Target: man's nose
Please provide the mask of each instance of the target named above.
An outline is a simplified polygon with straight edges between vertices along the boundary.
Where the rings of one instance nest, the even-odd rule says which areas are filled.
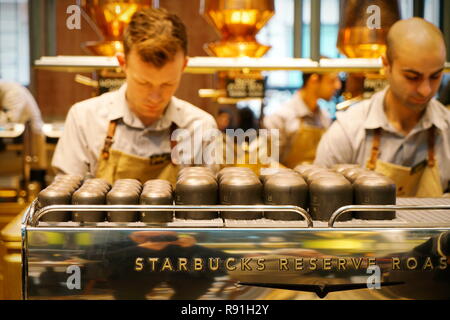
[[[423,97],[427,97],[431,94],[432,90],[430,83],[431,82],[427,79],[423,81],[422,81],[419,86],[418,89],[418,93]]]
[[[158,102],[162,99],[162,95],[159,89],[153,89],[148,93],[147,98],[152,102]]]

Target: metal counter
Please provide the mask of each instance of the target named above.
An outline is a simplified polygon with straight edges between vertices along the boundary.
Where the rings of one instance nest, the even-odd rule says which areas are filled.
[[[23,299],[211,299],[215,300],[344,299],[450,299],[450,262],[447,251],[450,247],[450,199],[398,199],[397,206],[352,206],[339,209],[332,216],[329,222],[312,221],[308,213],[301,208],[285,206],[211,206],[205,207],[181,206],[55,206],[37,210],[35,201],[25,213],[22,226],[23,248]],[[39,217],[47,213],[61,210],[142,211],[237,211],[296,211],[303,220],[295,221],[276,221],[264,219],[249,221],[215,219],[207,221],[179,220],[163,224],[146,224],[139,222],[124,224],[110,223],[84,224],[69,222],[52,224],[40,222]],[[397,211],[396,219],[389,221],[364,221],[354,219],[339,223],[339,215],[347,211],[355,212],[360,210]]]

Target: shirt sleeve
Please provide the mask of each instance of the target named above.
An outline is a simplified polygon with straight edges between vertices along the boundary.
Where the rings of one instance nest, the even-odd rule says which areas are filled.
[[[18,88],[16,86],[10,87],[6,91],[3,98],[2,103],[2,107],[4,111],[9,122],[20,123],[24,123],[30,119],[30,115],[28,111],[26,97],[24,93]]]
[[[343,129],[342,125],[336,120],[324,135],[319,143],[314,164],[323,166],[330,167],[335,164],[339,164],[352,163],[353,155],[353,149],[349,138]]]
[[[76,110],[76,104],[70,110],[66,119],[62,136],[59,140],[55,150],[52,162],[52,166],[56,174],[70,174],[83,176],[89,172],[89,165],[88,148],[83,130],[79,123],[83,120],[78,117]]]
[[[286,124],[284,119],[281,115],[277,114],[272,114],[272,115],[264,117],[263,121],[264,127],[265,128],[269,130],[278,130],[279,147],[281,154],[284,151],[287,144],[289,138],[288,135],[286,128]]]
[[[34,133],[41,133],[43,124],[41,113],[36,101],[32,94],[28,90],[28,89],[18,84],[12,83],[6,88],[2,101],[0,103],[3,109],[3,122],[25,123],[30,120]]]

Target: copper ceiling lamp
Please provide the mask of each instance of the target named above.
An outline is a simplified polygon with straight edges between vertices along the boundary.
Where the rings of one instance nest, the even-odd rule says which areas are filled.
[[[275,13],[274,0],[200,0],[200,12],[204,17],[216,30],[221,35],[221,39],[217,41],[205,44],[204,48],[207,53],[212,56],[224,58],[241,58],[245,57],[258,58],[262,57],[271,47],[266,45],[260,44],[256,39],[256,35],[267,23]],[[258,81],[262,83],[264,78],[260,72],[227,71],[229,72],[218,72],[218,94],[211,96],[222,102],[227,97],[232,99],[255,98],[262,98],[264,94],[263,89],[257,91],[249,92],[248,85],[246,90],[229,90],[233,87],[233,83],[237,78],[240,81]],[[261,86],[250,86],[253,88],[261,88]]]
[[[385,53],[386,47],[386,36],[391,26],[400,19],[400,8],[397,0],[343,0],[341,3],[341,15],[337,45],[338,49],[345,55],[350,58],[378,58]],[[371,13],[375,15],[379,13],[379,25],[374,25],[369,21]],[[371,12],[369,8],[374,8]]]
[[[275,13],[274,0],[201,0],[200,7],[200,12],[221,36],[220,40],[206,44],[204,48],[209,55],[224,58],[242,58],[246,57],[257,58],[264,56],[271,47],[259,43],[256,39],[256,35],[267,23]],[[235,71],[218,72],[216,80],[219,90],[213,90],[217,93],[213,97],[220,103],[234,105],[238,100],[258,98],[262,100],[265,94],[265,83],[264,76],[258,71],[239,70]],[[235,151],[239,157],[234,165],[248,167],[259,174],[259,168],[267,166],[259,163],[259,158],[255,164],[250,164],[249,144],[245,142],[240,145],[235,145]],[[242,149],[243,153],[237,152],[238,147]]]
[[[100,56],[113,56],[124,51],[123,42],[123,34],[131,19],[135,12],[144,8],[148,8],[152,6],[152,0],[77,0],[79,5],[83,10],[83,14],[87,21],[101,37],[101,40],[95,41],[89,41],[82,44],[82,48],[89,54]],[[97,90],[96,94],[100,94],[118,89],[125,81],[125,74],[119,69],[113,70],[104,69],[93,72],[92,76],[94,80],[77,74],[76,82],[96,88]]]
[[[218,31],[222,38],[221,40],[205,45],[205,49],[210,55],[218,57],[262,57],[271,47],[260,44],[256,39],[256,35],[266,24],[275,13],[274,4],[274,0],[201,0],[200,12],[213,27]]]
[[[151,7],[152,0],[77,0],[84,12],[93,22],[104,38],[99,41],[90,41],[83,44],[83,48],[91,54],[103,56],[113,56],[119,52],[123,52],[122,36],[125,29],[128,25],[134,13],[142,8]]]
[[[391,27],[396,21],[400,20],[400,6],[398,0],[341,0],[341,12],[337,45],[340,52],[349,58],[380,58],[386,51],[386,40],[388,32]],[[374,82],[370,86],[380,86],[380,82],[383,77],[378,74],[369,73],[359,74],[349,74],[347,81],[346,90],[343,96],[347,99],[352,99],[359,100],[363,98],[367,98],[370,94],[365,88],[365,82]],[[342,105],[348,107],[350,104],[344,102]],[[338,110],[343,109],[338,106]]]

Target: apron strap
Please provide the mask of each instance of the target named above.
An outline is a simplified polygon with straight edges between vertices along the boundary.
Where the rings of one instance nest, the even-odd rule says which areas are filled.
[[[177,142],[176,140],[172,140],[171,138],[174,131],[178,129],[178,127],[173,121],[172,123],[169,130],[169,137],[171,146],[171,150],[175,148],[177,144]]]
[[[435,126],[433,126],[429,129],[428,134],[428,165],[430,168],[434,167],[436,163],[435,154],[435,144],[436,130]]]
[[[113,140],[117,126],[117,120],[112,120],[109,124],[107,132],[107,136],[105,139],[104,146],[102,150],[102,155],[103,159],[108,160],[110,155],[110,150],[114,140]],[[172,124],[169,131],[170,136],[168,137],[171,138],[172,134],[179,127],[174,123],[172,123]],[[177,141],[172,141],[171,139],[171,149],[175,148],[176,144],[177,146]]]
[[[117,120],[112,120],[109,124],[107,133],[107,137],[105,139],[104,146],[102,150],[102,156],[104,160],[108,160],[110,155],[110,150],[114,140],[113,140],[117,126]]]
[[[374,132],[373,142],[372,146],[371,155],[367,163],[367,168],[370,170],[375,170],[376,166],[376,163],[378,159],[380,143],[381,139],[381,128],[377,128]]]
[[[371,170],[375,169],[378,158],[381,138],[381,128],[376,128],[374,134],[371,155],[367,163],[367,168]],[[428,166],[432,168],[436,165],[435,152],[435,139],[436,135],[435,130],[436,129],[433,125],[428,131]]]

